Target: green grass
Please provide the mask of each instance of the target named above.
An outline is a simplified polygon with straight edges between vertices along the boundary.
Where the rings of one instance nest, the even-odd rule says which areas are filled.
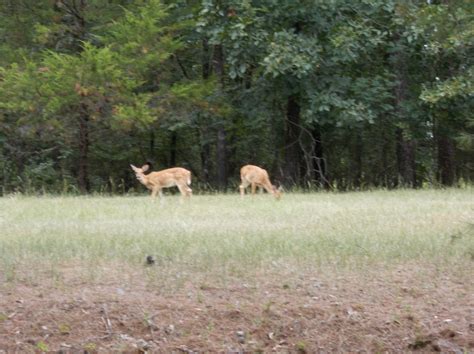
[[[0,199],[0,265],[5,279],[14,280],[19,272],[26,270],[32,273],[50,270],[53,275],[58,268],[70,265],[93,272],[98,271],[106,264],[118,264],[142,270],[146,255],[154,255],[157,259],[156,269],[162,271],[179,269],[189,273],[198,272],[203,273],[246,272],[267,267],[293,265],[304,267],[333,267],[337,269],[416,262],[421,262],[441,266],[472,266],[474,255],[474,196],[472,189],[453,190],[383,191],[337,194],[318,193],[310,194],[285,194],[279,203],[267,194],[242,199],[237,195],[194,196],[190,201],[181,204],[177,196],[165,196],[164,202],[152,202],[148,196],[136,197],[6,197]]]

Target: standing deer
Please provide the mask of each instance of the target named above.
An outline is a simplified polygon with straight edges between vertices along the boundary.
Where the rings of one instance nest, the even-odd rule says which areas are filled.
[[[183,197],[191,196],[192,190],[188,187],[191,183],[191,172],[183,168],[178,167],[166,169],[158,172],[152,172],[147,175],[143,174],[151,168],[151,163],[147,163],[140,168],[133,165],[130,165],[132,169],[135,173],[138,180],[149,189],[150,189],[152,198],[155,198],[157,193],[162,198],[162,189],[177,186],[180,192]]]
[[[251,165],[246,165],[241,168],[240,172],[241,180],[241,184],[239,187],[241,196],[245,195],[245,190],[250,184],[252,193],[254,196],[257,186],[263,188],[269,193],[274,195],[277,200],[281,198],[281,191],[271,184],[267,171],[257,166]]]

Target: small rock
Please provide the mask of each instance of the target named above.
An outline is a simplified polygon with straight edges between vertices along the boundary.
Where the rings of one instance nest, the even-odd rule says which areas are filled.
[[[154,257],[150,255],[149,254],[146,258],[146,263],[147,265],[151,265],[155,264],[156,261]]]
[[[121,334],[119,335],[120,339],[127,341],[134,341],[134,338],[126,334]]]
[[[314,283],[313,284],[314,287],[319,289],[322,288],[323,284],[321,283],[323,282],[317,281]]]
[[[170,334],[174,332],[175,330],[175,326],[171,324],[165,328],[165,333]]]
[[[349,317],[350,317],[354,316],[358,314],[358,312],[353,309],[354,308],[350,307],[346,310]]]
[[[146,351],[150,349],[150,345],[147,341],[143,339],[139,339],[136,343],[138,349],[142,351]]]
[[[464,350],[450,340],[440,339],[439,338],[435,344],[436,345],[432,345],[434,351],[437,351],[445,353],[461,354],[466,353]]]
[[[440,332],[440,335],[446,338],[452,338],[456,336],[456,332],[452,331],[454,330],[449,329],[445,329]]]
[[[245,332],[243,331],[237,331],[236,334],[238,342],[242,344],[245,343]]]
[[[148,327],[148,328],[153,329],[158,329],[158,326],[153,322],[154,321],[150,319],[146,319],[146,323]]]

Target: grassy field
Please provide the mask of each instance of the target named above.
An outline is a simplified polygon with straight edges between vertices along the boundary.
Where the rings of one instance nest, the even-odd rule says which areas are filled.
[[[191,201],[181,203],[178,197],[168,196],[162,201],[153,202],[147,197],[9,197],[0,199],[0,251],[2,255],[0,264],[11,280],[15,280],[15,270],[39,270],[59,267],[68,263],[79,264],[88,271],[100,270],[100,264],[107,263],[142,266],[147,255],[153,255],[161,265],[159,269],[180,267],[188,271],[210,271],[216,274],[224,272],[246,272],[261,267],[283,264],[301,266],[329,266],[337,268],[406,262],[426,262],[440,265],[469,263],[474,256],[474,238],[471,233],[474,220],[474,193],[470,190],[441,190],[437,191],[385,191],[339,194],[287,194],[280,203],[265,194],[242,199],[236,195],[195,196]]]
[[[377,298],[375,293],[365,300],[349,292],[359,284],[381,281],[377,286],[380,298],[393,291],[381,279],[397,283],[409,279],[418,284],[414,291],[425,286],[434,273],[440,283],[446,277],[456,278],[456,284],[464,283],[473,275],[474,255],[474,191],[470,189],[380,191],[357,193],[341,193],[285,194],[280,202],[265,194],[241,198],[237,195],[217,195],[193,196],[191,200],[182,202],[178,196],[166,196],[163,201],[152,202],[148,196],[131,197],[34,197],[12,196],[0,199],[0,291],[14,302],[18,292],[39,291],[43,299],[46,288],[62,292],[97,288],[108,284],[114,289],[128,289],[127,284],[143,291],[130,294],[132,303],[149,291],[173,296],[164,302],[192,292],[199,298],[206,289],[219,289],[224,293],[237,284],[254,287],[253,298],[242,295],[242,301],[250,304],[261,303],[270,294],[279,294],[287,289],[307,289],[309,282],[327,282],[329,291],[344,276],[348,302],[369,303]],[[81,349],[93,341],[96,349],[128,349],[112,341],[107,346],[78,334],[75,349]],[[211,342],[196,342],[195,349],[230,350],[234,347],[207,339]],[[18,311],[4,299],[4,311],[0,300],[0,320]],[[7,347],[16,350],[41,349],[42,342],[37,338],[29,348],[21,345]],[[281,350],[302,349],[297,338],[291,343],[281,344]],[[312,337],[309,331],[303,342],[308,350],[316,350],[322,344],[308,343]],[[264,333],[260,344],[265,351],[273,334]],[[377,344],[352,339],[370,350],[378,349]],[[145,258],[150,254],[157,260],[153,266],[145,266]],[[156,344],[155,349],[170,350],[168,337],[166,344]],[[252,351],[258,347],[244,346],[239,339],[237,348]],[[190,343],[182,331],[176,343]],[[339,296],[335,291],[326,294],[329,308],[331,297]],[[388,338],[381,347],[395,350]],[[295,304],[306,295],[296,296],[299,290],[293,293]],[[248,318],[245,326],[253,328],[255,320]],[[55,305],[60,294],[48,296]],[[440,285],[435,289],[451,288],[455,285]],[[26,338],[36,332],[32,330],[20,338]],[[96,297],[105,303],[103,292]],[[424,278],[416,272],[432,274]],[[218,304],[223,295],[211,303]],[[312,296],[324,300],[324,295]],[[344,350],[342,346],[330,349]]]

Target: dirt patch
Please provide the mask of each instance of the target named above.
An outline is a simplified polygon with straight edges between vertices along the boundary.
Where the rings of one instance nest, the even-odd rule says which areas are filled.
[[[156,284],[152,285],[138,276],[116,277],[100,284],[93,284],[72,278],[59,285],[51,286],[38,283],[25,285],[6,283],[0,287],[0,350],[29,352],[38,351],[147,351],[182,352],[205,351],[349,352],[418,351],[466,352],[474,351],[474,286],[467,276],[456,276],[435,270],[404,266],[390,270],[368,272],[275,274],[270,272],[263,273],[248,283],[240,279],[226,280],[226,285],[201,281],[198,277],[173,291],[164,291]]]

